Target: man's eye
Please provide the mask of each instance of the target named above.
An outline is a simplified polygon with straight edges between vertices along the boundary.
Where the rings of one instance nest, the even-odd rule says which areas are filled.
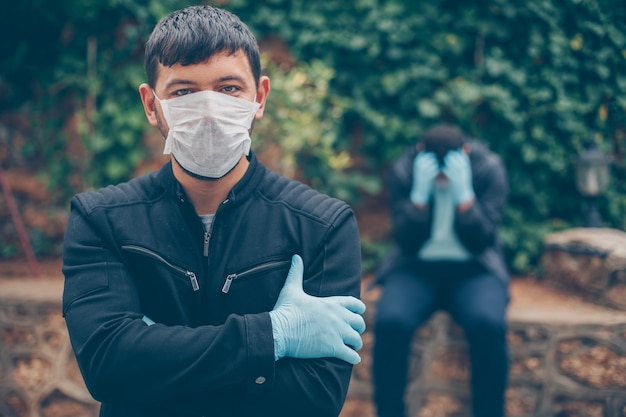
[[[178,96],[182,96],[187,95],[192,93],[192,90],[190,89],[181,89],[174,92],[174,95]]]
[[[223,92],[226,93],[234,93],[238,91],[239,89],[239,88],[235,86],[230,85],[228,86],[224,86],[222,89]]]

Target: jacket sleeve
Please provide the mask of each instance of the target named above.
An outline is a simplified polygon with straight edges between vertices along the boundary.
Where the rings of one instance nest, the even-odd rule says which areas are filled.
[[[474,166],[475,202],[467,211],[458,214],[455,218],[455,229],[460,240],[468,250],[475,254],[479,254],[488,247],[493,246],[497,238],[498,228],[504,213],[508,191],[508,182],[506,170],[501,160],[497,155],[489,154],[478,166]]]
[[[92,219],[99,214],[85,209],[78,199],[74,197],[65,236],[63,267],[65,282],[63,298],[63,312],[76,358],[90,393],[97,401],[154,409],[153,415],[184,415],[181,409],[206,406],[204,394],[211,391],[218,393],[226,387],[238,387],[241,393],[263,389],[257,378],[265,374],[269,380],[274,371],[274,351],[270,319],[268,312],[246,316],[231,315],[224,324],[215,326],[206,325],[193,328],[181,325],[167,326],[159,323],[149,326],[144,322],[137,289],[119,255],[107,242],[111,240],[106,227],[97,228],[95,224],[106,224],[106,218]],[[175,409],[168,409],[174,404],[180,405]]]
[[[276,363],[274,386],[270,394],[262,415],[282,417],[294,416],[313,417],[335,417],[339,415],[346,397],[352,369],[352,365],[344,361],[336,359],[323,359],[307,360],[288,358],[283,358]],[[305,258],[305,276],[304,289],[308,294],[316,296],[348,295],[359,297],[361,281],[361,260],[360,243],[357,224],[352,210],[346,205],[329,231],[321,246],[304,251],[310,253],[309,258]]]
[[[423,209],[417,207],[410,199],[410,193],[412,185],[412,160],[414,153],[408,152],[401,157],[394,165],[391,170],[389,176],[389,193],[391,213],[392,229],[393,236],[395,241],[403,253],[416,253],[419,249],[430,236],[431,218],[431,210],[430,205]]]

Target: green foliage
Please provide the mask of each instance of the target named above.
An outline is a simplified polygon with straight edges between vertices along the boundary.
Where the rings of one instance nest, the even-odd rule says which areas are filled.
[[[613,178],[600,207],[607,226],[624,229],[626,202],[626,8],[621,0],[529,0],[523,3],[500,0],[414,2],[406,0],[329,0],[317,2],[298,0],[231,0],[218,2],[241,17],[263,42],[277,38],[287,46],[297,64],[293,67],[274,57],[265,62],[273,83],[266,115],[255,127],[254,146],[262,154],[278,153],[276,168],[367,211],[366,201],[385,198],[384,180],[388,164],[428,126],[442,121],[455,122],[503,156],[508,169],[511,193],[502,231],[512,272],[530,272],[537,264],[544,234],[580,224],[582,218],[580,198],[575,188],[571,160],[591,134],[602,150],[614,155]],[[148,127],[136,91],[143,79],[142,46],[157,20],[172,10],[192,4],[185,1],[88,0],[28,1],[5,4],[0,27],[3,37],[16,41],[0,43],[0,113],[28,113],[30,140],[9,144],[16,163],[35,164],[54,190],[57,201],[65,203],[73,192],[127,179],[146,155],[141,141]],[[389,245],[389,240],[363,237],[364,269],[373,268]]]
[[[22,113],[32,122],[25,134],[31,138],[16,151],[45,174],[49,187],[54,190],[59,201],[66,201],[70,195],[82,189],[120,182],[132,176],[136,165],[147,155],[140,141],[148,128],[138,97],[137,88],[143,80],[143,45],[155,23],[172,9],[185,6],[191,3],[176,0],[143,2],[128,0],[64,0],[53,2],[31,1],[9,2],[3,8],[0,28],[2,39],[15,39],[15,42],[2,42],[0,49],[3,59],[0,64],[0,103],[0,113]]]
[[[341,140],[349,143],[335,145],[359,154],[361,165],[353,172],[375,174],[379,184],[371,189],[383,189],[384,169],[425,127],[441,121],[455,122],[477,137],[487,142],[507,163],[511,193],[502,230],[511,269],[518,273],[530,271],[537,263],[543,237],[548,232],[580,224],[582,220],[580,199],[574,185],[571,157],[582,150],[584,141],[592,134],[601,148],[615,156],[614,176],[602,209],[607,226],[622,228],[625,203],[624,140],[626,136],[626,11],[622,0],[560,2],[551,0],[533,0],[517,4],[501,0],[466,2],[440,0],[426,4],[422,2],[365,0],[312,2],[276,0],[251,9],[249,1],[229,1],[229,6],[262,36],[270,34],[282,38],[299,61],[321,60],[336,71],[329,88],[336,94],[351,98],[352,107],[344,111]]]
[[[280,66],[264,58],[266,71],[271,80],[271,91],[264,118],[255,124],[253,141],[255,149],[260,155],[267,153],[278,153],[274,158],[277,162],[272,165],[273,169],[287,176],[297,178],[310,184],[320,191],[348,201],[358,201],[361,192],[378,193],[378,183],[370,181],[362,174],[351,172],[356,163],[348,148],[351,143],[342,137],[341,125],[347,109],[352,107],[350,98],[333,93],[329,88],[330,82],[334,76],[334,70],[317,60],[284,70]]]

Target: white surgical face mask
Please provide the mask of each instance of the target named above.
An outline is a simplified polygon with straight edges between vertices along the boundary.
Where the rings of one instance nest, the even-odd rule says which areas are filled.
[[[169,131],[165,143],[164,154],[173,154],[179,164],[186,170],[199,176],[210,178],[220,178],[233,169],[243,155],[248,155],[251,143],[249,131],[260,104],[229,96],[225,94],[206,90],[162,101],[153,93],[161,105],[164,117],[169,127]]]

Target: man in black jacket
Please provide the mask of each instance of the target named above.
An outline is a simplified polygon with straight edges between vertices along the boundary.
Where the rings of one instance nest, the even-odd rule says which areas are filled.
[[[377,273],[377,282],[383,286],[375,318],[375,343],[373,354],[374,395],[379,417],[405,417],[404,401],[410,345],[415,330],[438,309],[447,310],[464,331],[469,347],[474,417],[503,417],[504,399],[508,370],[508,357],[506,341],[506,309],[508,302],[508,276],[497,232],[505,206],[508,187],[506,172],[500,158],[479,142],[469,138],[456,126],[440,125],[425,132],[416,145],[411,147],[392,165],[389,179],[393,234],[396,245]]]
[[[158,23],[146,45],[146,71],[148,82],[138,88],[148,121],[162,132],[170,161],[159,170],[120,185],[74,196],[64,244],[64,276],[63,312],[77,360],[87,386],[94,398],[102,402],[101,416],[130,417],[200,417],[289,416],[336,417],[343,406],[353,365],[359,362],[364,305],[360,300],[360,248],[356,220],[348,205],[267,170],[249,149],[252,121],[262,117],[270,87],[269,78],[261,75],[258,44],[246,26],[234,15],[207,5],[178,10]]]

